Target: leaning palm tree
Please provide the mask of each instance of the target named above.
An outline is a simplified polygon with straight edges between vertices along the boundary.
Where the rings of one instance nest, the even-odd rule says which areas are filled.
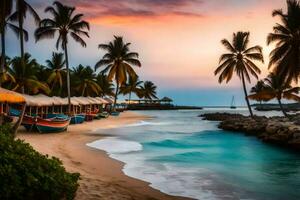
[[[219,74],[219,83],[221,83],[225,80],[227,84],[230,81],[234,73],[242,80],[243,87],[245,98],[251,117],[253,117],[253,113],[250,104],[247,93],[246,85],[246,81],[251,82],[250,74],[251,75],[258,79],[258,75],[261,71],[260,70],[253,61],[257,61],[264,62],[262,52],[262,47],[258,46],[255,46],[248,48],[249,41],[249,37],[250,33],[248,32],[238,32],[233,34],[232,44],[227,39],[223,39],[221,42],[229,52],[221,56],[219,62],[220,64],[214,73],[215,75]]]
[[[116,84],[116,88],[114,102],[114,110],[116,105],[120,86],[127,82],[128,77],[132,77],[137,76],[132,66],[136,66],[141,67],[141,63],[138,59],[138,53],[134,52],[130,52],[129,47],[131,43],[124,43],[123,39],[122,37],[114,36],[114,41],[107,44],[99,44],[99,48],[105,50],[106,54],[102,58],[101,60],[97,62],[95,66],[95,71],[99,68],[104,66],[106,68],[101,73],[108,73],[108,80],[115,80]]]
[[[96,78],[96,81],[98,85],[99,85],[102,90],[100,93],[101,96],[114,96],[114,91],[113,84],[111,80],[109,80],[107,76],[101,73],[99,73]]]
[[[60,91],[63,85],[63,75],[65,72],[65,62],[63,53],[56,53],[54,52],[53,51],[51,60],[46,60],[48,70],[50,71],[50,74],[47,80],[47,82],[50,86],[51,84],[51,91],[53,94],[54,87],[58,84]]]
[[[77,66],[79,67],[74,68],[72,75],[72,76],[74,79],[74,85],[75,89],[79,92],[81,96],[95,96],[99,95],[101,91],[101,87],[97,84],[96,80],[96,76],[93,70],[90,66],[85,67],[81,65]]]
[[[67,45],[68,47],[68,41],[69,36],[82,45],[80,46],[86,47],[86,42],[80,37],[83,36],[89,37],[87,30],[89,30],[89,23],[82,20],[83,14],[74,14],[75,8],[64,5],[57,1],[55,1],[52,6],[46,8],[45,12],[52,14],[52,19],[48,18],[41,20],[39,28],[35,32],[35,36],[37,41],[47,38],[54,38],[56,32],[60,33],[59,34],[56,44],[56,48],[58,49],[60,45],[64,51],[65,55],[66,68],[67,74],[67,82],[68,102],[69,106],[68,110],[71,111],[71,102],[70,98],[71,94],[70,87],[70,76],[69,67],[68,50]]]
[[[269,68],[273,68],[273,71],[281,76],[289,83],[292,81],[296,81],[297,83],[300,73],[300,44],[299,40],[300,36],[300,3],[296,0],[287,0],[287,13],[285,13],[281,10],[273,10],[273,16],[279,16],[281,23],[277,23],[273,28],[273,33],[270,33],[267,38],[267,44],[275,44],[275,47],[273,51],[271,51],[270,56]]]
[[[284,115],[284,116],[288,116],[282,105],[282,101],[281,103],[282,98],[288,99],[289,100],[300,101],[300,97],[297,94],[299,93],[300,89],[299,87],[293,87],[284,80],[284,78],[274,73],[270,73],[270,74],[265,80],[265,88],[263,91],[250,95],[249,96],[250,99],[254,99],[263,98],[266,100],[277,99],[277,100],[282,111]]]
[[[1,52],[0,67],[0,71],[1,77],[5,77],[10,75],[5,73],[7,73],[6,53],[6,43],[5,39],[6,33],[6,29],[9,28],[19,37],[20,35],[20,31],[19,27],[9,22],[12,9],[13,5],[13,1],[11,0],[1,0],[0,5],[0,25],[1,45]],[[24,34],[24,39],[27,40],[28,40],[28,34],[24,29],[22,32],[23,36]],[[0,82],[0,86],[2,84],[1,80]]]
[[[141,86],[141,92],[137,95],[141,98],[152,100],[153,99],[157,99],[157,95],[156,97],[157,91],[156,93],[157,86],[155,86],[153,82],[149,81],[145,81],[143,86]]]
[[[120,93],[125,94],[123,95],[129,94],[129,100],[128,98],[129,105],[131,102],[131,97],[132,93],[133,93],[138,96],[141,94],[141,88],[140,88],[142,83],[144,82],[142,81],[140,81],[138,77],[139,76],[135,76],[133,77],[129,77],[128,83],[125,83],[122,87],[121,85],[120,92]]]
[[[38,69],[39,71],[39,66],[35,59],[31,59],[31,58],[30,54],[26,53],[25,53],[24,57],[24,61],[21,57],[15,57],[12,61],[11,68],[9,69],[10,73],[14,76],[14,78],[16,81],[14,87],[11,89],[22,93],[33,94],[35,94],[39,92],[43,92],[48,94],[50,92],[49,88],[47,84],[41,81],[39,81],[37,76],[36,76]],[[24,62],[24,67],[22,66],[21,62]]]
[[[26,17],[28,12],[32,15],[37,25],[39,23],[40,19],[38,14],[37,13],[31,6],[27,1],[23,0],[16,0],[16,11],[8,18],[12,21],[17,21],[18,23],[18,29],[20,30],[24,30],[24,20]],[[19,31],[20,49],[21,54],[20,54],[22,62],[20,63],[23,67],[25,60],[24,62],[25,57],[24,44],[24,38],[26,41],[28,37],[25,34],[24,36],[24,31]]]

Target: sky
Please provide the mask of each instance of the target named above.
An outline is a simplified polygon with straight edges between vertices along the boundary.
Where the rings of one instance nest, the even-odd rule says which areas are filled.
[[[285,9],[286,1],[282,0],[61,0],[62,3],[76,7],[76,12],[84,14],[84,19],[91,24],[90,38],[86,38],[87,47],[83,48],[75,42],[70,42],[69,54],[70,64],[74,67],[80,64],[93,66],[105,53],[97,48],[99,43],[106,43],[112,40],[114,35],[123,36],[125,41],[131,43],[131,50],[139,53],[139,58],[142,63],[142,67],[136,70],[142,80],[152,80],[158,87],[158,93],[159,97],[168,96],[174,99],[176,104],[205,105],[226,105],[230,104],[232,96],[236,97],[237,105],[245,105],[240,81],[235,77],[229,84],[219,84],[218,79],[213,73],[218,64],[220,55],[226,52],[220,41],[224,38],[231,40],[233,32],[242,31],[250,31],[250,46],[262,45],[266,64],[258,64],[262,71],[260,78],[264,78],[267,74],[268,55],[273,46],[266,46],[266,35],[271,32],[274,24],[280,20],[272,17],[272,10],[280,8]],[[52,52],[56,51],[55,46],[56,39],[44,40],[36,43],[33,34],[36,27],[31,17],[29,15],[26,20],[26,28],[31,36],[25,47],[28,52],[42,64],[51,57]],[[16,36],[9,32],[7,40],[8,55],[12,57],[19,55],[19,44]],[[43,11],[46,7],[52,4],[53,0],[27,0],[37,11],[42,18],[50,16]],[[249,87],[256,83],[254,79]]]

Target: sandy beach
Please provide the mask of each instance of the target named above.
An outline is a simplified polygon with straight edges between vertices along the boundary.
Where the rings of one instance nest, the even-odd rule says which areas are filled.
[[[82,124],[69,126],[68,132],[55,134],[46,134],[26,133],[22,128],[19,132],[17,137],[24,140],[32,145],[39,152],[46,155],[58,157],[63,163],[66,169],[71,172],[79,172],[81,175],[80,186],[77,192],[76,200],[82,200],[80,199],[88,200],[97,199],[110,200],[125,200],[130,199],[141,200],[160,199],[164,200],[173,199],[186,199],[181,197],[175,197],[167,195],[150,187],[148,183],[126,176],[122,171],[123,163],[110,158],[108,156],[105,152],[89,147],[85,144],[102,138],[106,136],[100,134],[102,129],[113,128],[132,123],[149,118],[132,112],[126,112],[117,117],[111,117],[107,119],[96,120]],[[97,129],[97,135],[95,132]]]

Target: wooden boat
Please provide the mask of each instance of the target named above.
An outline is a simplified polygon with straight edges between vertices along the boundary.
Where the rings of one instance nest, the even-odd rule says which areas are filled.
[[[31,132],[32,131],[37,131],[36,126],[36,124],[35,126],[37,119],[36,121],[36,117],[28,116],[30,115],[25,115],[23,118],[21,125],[25,127],[27,131]]]
[[[61,132],[66,131],[71,119],[68,117],[67,119],[59,118],[58,118],[54,117],[56,118],[47,119],[37,118],[36,125],[37,130],[41,133],[48,133]]]
[[[34,117],[26,115],[23,119],[22,124],[26,129],[28,131],[37,131],[41,133],[46,133],[61,132],[67,130],[67,128],[70,123],[70,118],[62,118],[56,117],[47,119],[43,119],[39,117]]]
[[[45,117],[46,119],[57,118],[61,119],[65,119],[70,118],[66,115],[61,113],[48,113],[50,114],[46,114]]]
[[[69,123],[74,124],[79,124],[84,122],[85,120],[86,115],[84,114],[76,114],[72,116],[71,117],[71,122]]]
[[[121,113],[117,111],[113,111],[112,113],[111,111],[111,116],[119,116],[120,114]]]
[[[109,117],[109,113],[107,112],[100,112],[102,113],[98,113],[96,117],[96,119],[107,118]]]
[[[85,120],[87,121],[91,121],[95,118],[96,118],[99,111],[97,108],[96,110],[92,111],[86,113]]]

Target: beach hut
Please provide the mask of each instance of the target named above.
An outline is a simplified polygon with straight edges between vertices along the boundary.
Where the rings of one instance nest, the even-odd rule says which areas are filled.
[[[166,104],[170,104],[174,101],[170,98],[168,97],[163,97],[160,101],[160,103]]]
[[[21,104],[22,106],[22,110],[19,116],[19,118],[17,122],[14,126],[13,128],[14,134],[18,131],[17,130],[21,123],[25,112],[26,106],[25,99],[21,94],[5,89],[0,87],[0,115],[1,113],[0,120],[0,125],[4,124],[3,123],[3,118],[5,113],[4,110],[4,104],[6,104],[6,114],[10,113],[9,112],[9,109],[8,104]]]

